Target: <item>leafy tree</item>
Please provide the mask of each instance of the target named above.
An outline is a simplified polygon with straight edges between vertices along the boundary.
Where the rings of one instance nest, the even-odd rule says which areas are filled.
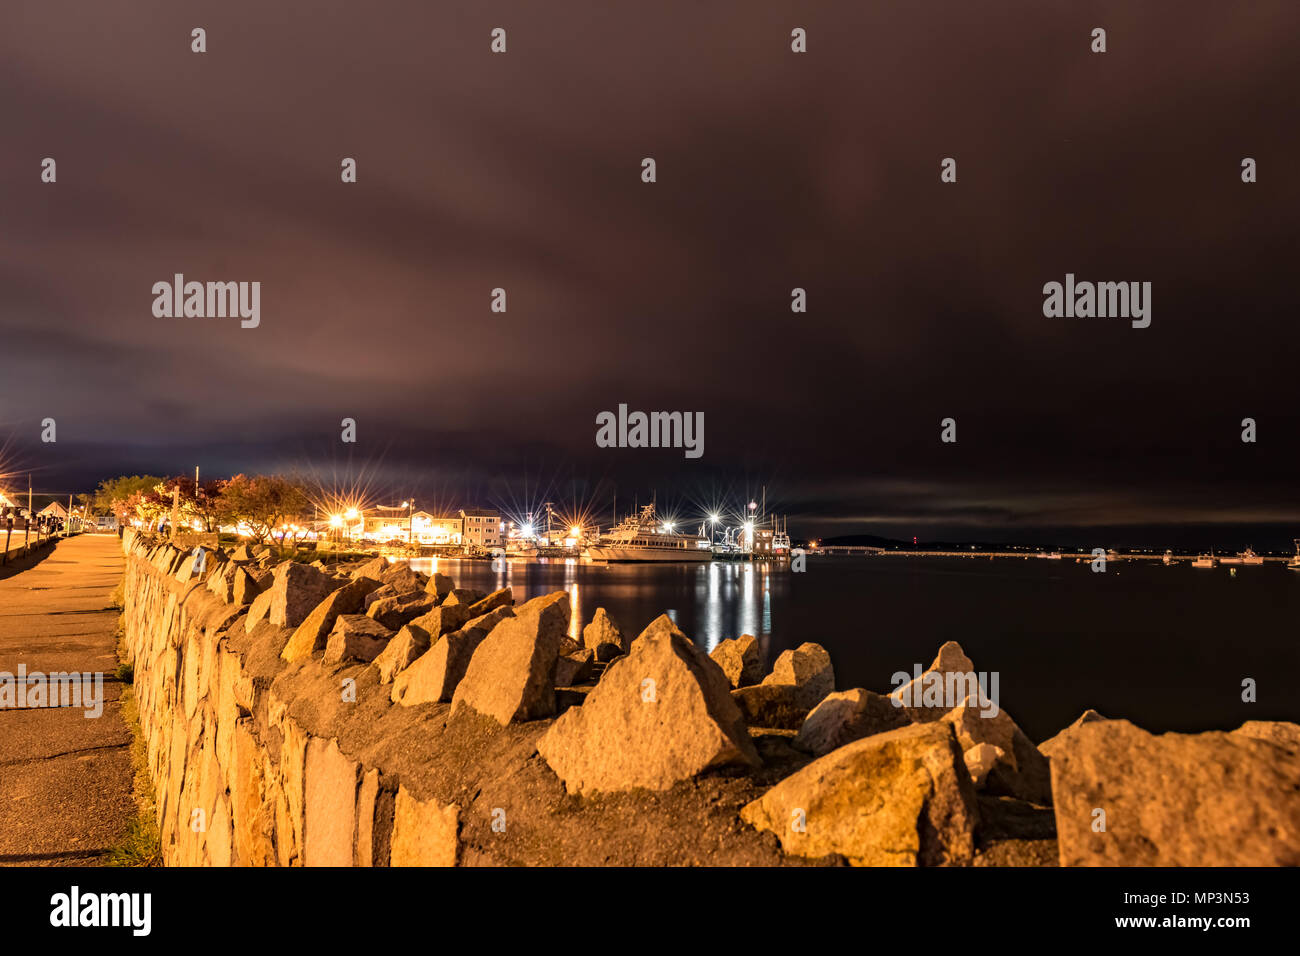
[[[180,475],[160,481],[154,490],[162,499],[169,512],[172,506],[173,494],[179,489],[179,509],[182,520],[188,524],[198,521],[203,530],[210,533],[216,531],[222,515],[223,506],[221,496],[226,482],[217,480],[200,483],[197,493],[193,476]]]
[[[294,479],[276,475],[247,476],[240,473],[225,483],[220,496],[222,521],[246,526],[252,536],[260,543],[270,539],[278,541],[282,551],[290,544],[295,545],[310,531],[312,503],[305,487]]]
[[[90,498],[90,506],[93,514],[114,515],[121,521],[126,521],[130,516],[135,515],[138,502],[132,499],[152,492],[163,479],[151,476],[121,476],[116,478],[103,480]]]

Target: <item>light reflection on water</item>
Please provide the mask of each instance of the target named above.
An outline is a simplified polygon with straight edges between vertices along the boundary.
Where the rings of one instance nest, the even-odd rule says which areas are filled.
[[[451,577],[458,586],[487,591],[510,587],[517,603],[558,590],[568,591],[571,610],[570,638],[581,641],[581,631],[601,606],[633,637],[659,615],[665,612],[685,632],[709,651],[724,639],[746,633],[755,635],[765,648],[772,633],[772,580],[789,574],[783,569],[738,562],[713,562],[706,564],[608,565],[577,559],[516,559],[481,561],[437,557],[411,559],[412,568],[427,573],[438,571]]]

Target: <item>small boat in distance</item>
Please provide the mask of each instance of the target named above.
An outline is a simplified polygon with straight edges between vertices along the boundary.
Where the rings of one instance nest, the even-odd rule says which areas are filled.
[[[1037,558],[1051,560],[1062,560],[1062,554],[1058,551],[1051,552],[1039,552],[1036,556]]]
[[[1300,539],[1295,539],[1295,543],[1297,551],[1296,556],[1287,563],[1288,569],[1295,571],[1300,571]]]
[[[1173,553],[1171,550],[1167,550],[1164,555],[1162,560],[1164,565],[1172,565],[1174,562]]]
[[[1263,565],[1265,561],[1263,557],[1256,554],[1251,548],[1248,548],[1239,554],[1242,564],[1247,565]]]
[[[1211,552],[1210,554],[1200,554],[1192,563],[1192,568],[1214,568],[1216,564],[1216,559]]]

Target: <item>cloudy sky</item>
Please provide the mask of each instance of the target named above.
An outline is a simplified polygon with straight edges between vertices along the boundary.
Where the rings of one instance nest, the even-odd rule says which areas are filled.
[[[136,2],[129,5],[13,0],[0,15],[0,438],[8,464],[50,491],[80,490],[108,474],[311,468],[335,481],[365,480],[379,497],[499,504],[536,498],[699,503],[766,492],[796,533],[1075,540],[1162,544],[1214,524],[1283,544],[1300,532],[1295,261],[1300,205],[1295,2],[901,3],[544,3]],[[705,456],[687,461],[679,450],[596,448],[595,416],[618,407],[705,413]],[[153,316],[151,286],[178,273],[197,281],[261,281],[261,323]],[[1078,279],[1152,282],[1152,323],[1043,317],[1043,284]],[[358,183],[339,182],[342,158],[357,158]],[[1241,158],[1258,160],[1259,182],[1241,183]],[[940,419],[956,418],[958,442],[940,443]],[[808,313],[790,312],[791,288],[807,289]],[[357,445],[339,442],[343,417],[357,420]],[[57,159],[57,184],[40,183],[42,158]],[[942,158],[956,158],[958,183],[940,183]],[[507,54],[489,52],[492,28],[507,30]],[[808,53],[790,52],[792,28],[807,29]],[[1089,51],[1094,26],[1107,29],[1107,53]],[[207,29],[207,53],[190,52],[192,28]],[[508,313],[488,310],[495,287],[507,289]],[[1258,442],[1239,440],[1245,416],[1258,420]],[[57,443],[38,441],[45,417],[57,420]],[[656,159],[658,182],[641,182],[642,158]]]

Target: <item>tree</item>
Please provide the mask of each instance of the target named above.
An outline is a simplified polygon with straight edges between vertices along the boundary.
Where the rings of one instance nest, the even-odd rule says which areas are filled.
[[[91,511],[96,514],[113,515],[123,522],[136,512],[138,501],[132,501],[135,497],[151,493],[163,479],[152,476],[119,476],[121,477],[102,480],[90,500]]]
[[[303,484],[289,478],[275,475],[246,476],[240,473],[225,483],[220,497],[222,520],[245,526],[258,543],[271,539],[278,540],[282,552],[289,543],[296,545],[310,530],[312,503]]]
[[[194,477],[182,475],[162,480],[154,490],[165,502],[167,509],[171,508],[174,493],[179,489],[179,507],[182,520],[188,524],[199,523],[204,532],[216,532],[222,513],[221,496],[226,482],[214,480],[199,484],[196,495]]]

